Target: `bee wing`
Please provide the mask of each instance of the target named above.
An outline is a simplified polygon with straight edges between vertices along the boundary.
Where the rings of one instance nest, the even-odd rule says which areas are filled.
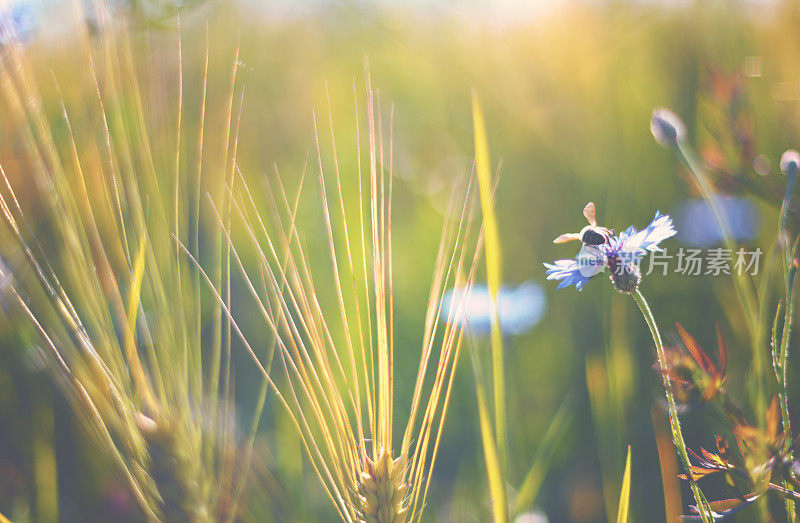
[[[569,233],[567,234],[563,234],[556,238],[553,242],[558,244],[567,242],[572,241],[576,241],[580,240],[580,235],[576,233]]]
[[[588,202],[583,210],[583,214],[591,226],[597,226],[596,217],[596,210],[594,202]]]

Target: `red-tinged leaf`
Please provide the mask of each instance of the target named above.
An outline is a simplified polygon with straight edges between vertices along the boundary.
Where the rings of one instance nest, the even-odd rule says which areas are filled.
[[[763,440],[764,436],[763,432],[749,425],[736,425],[731,429],[736,439],[737,445],[742,456],[746,456],[756,445],[759,440]]]
[[[709,502],[709,505],[714,513],[715,518],[723,518],[736,512],[751,504],[759,498],[761,494],[756,493],[752,493],[739,499],[729,499]],[[685,516],[684,519],[689,520],[700,520],[699,516],[695,515],[690,516]],[[695,514],[699,513],[697,506],[690,506],[691,511]]]
[[[713,454],[708,451],[704,448],[701,447],[700,450],[701,450],[701,454],[705,457],[705,459],[712,462],[715,461],[716,455]]]
[[[710,507],[716,512],[723,514],[739,508],[756,500],[760,496],[754,492],[746,496],[742,499],[735,498],[733,499],[727,499],[709,502]]]
[[[780,409],[777,395],[775,396],[770,404],[766,414],[766,423],[767,435],[773,438],[777,437],[779,433],[780,419]]]
[[[732,431],[738,436],[749,439],[754,439],[758,437],[762,432],[758,429],[750,425],[741,424],[733,427]]]
[[[754,441],[761,437],[762,437],[762,432],[758,429],[749,425],[737,425],[732,428],[732,430],[737,439],[740,444]]]
[[[688,385],[690,382],[690,380],[685,378],[679,374],[669,369],[660,370],[662,369],[656,369],[657,372],[667,376],[671,382],[679,383],[683,385]]]
[[[741,431],[746,431],[745,427],[749,426],[740,424],[732,426],[731,430],[733,434],[737,449],[740,455],[744,456],[746,451],[748,447],[748,443],[746,440],[748,436]]]
[[[718,465],[722,467],[727,467],[728,463],[717,455],[710,452],[703,448],[701,448],[701,452],[708,462]]]
[[[727,352],[726,345],[723,338],[721,329],[718,323],[716,327],[718,345],[719,365],[720,374],[724,377],[727,363]]]
[[[718,451],[719,455],[723,457],[727,455],[730,449],[729,441],[723,436],[719,434],[715,434],[715,441]]]
[[[697,363],[706,374],[714,376],[719,374],[715,365],[709,357],[699,346],[695,339],[678,323],[676,323],[677,330],[685,346]]]
[[[691,466],[691,472],[693,481],[698,481],[698,480],[715,473],[721,472],[719,469],[707,468],[696,466]],[[683,480],[687,480],[687,474],[679,474],[678,477]]]
[[[709,384],[703,392],[703,400],[706,402],[710,401],[716,394],[722,384],[722,380],[718,378],[713,378]]]

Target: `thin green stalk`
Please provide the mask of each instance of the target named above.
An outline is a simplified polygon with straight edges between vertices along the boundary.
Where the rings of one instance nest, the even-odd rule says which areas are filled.
[[[572,390],[566,395],[537,448],[534,461],[517,492],[517,496],[513,505],[512,516],[515,517],[531,507],[536,500],[546,475],[559,444],[563,439],[575,416],[575,394]]]
[[[266,401],[269,385],[269,381],[265,378],[262,382],[262,386],[258,398],[255,411],[252,419],[249,433],[245,447],[244,454],[241,464],[241,470],[245,471],[236,482],[233,492],[230,511],[225,523],[233,523],[237,514],[237,506],[242,493],[247,482],[247,473],[250,469],[253,448],[258,429],[259,424]],[[272,356],[265,366],[268,371],[271,368]]]
[[[731,234],[725,219],[725,215],[719,204],[718,200],[714,198],[714,191],[700,163],[689,146],[684,143],[679,143],[676,149],[680,157],[693,176],[703,197],[707,202],[722,235],[726,248],[735,252],[737,245]],[[755,297],[754,292],[747,279],[747,275],[737,273],[733,277],[739,299],[748,322],[748,327],[752,333],[755,329]]]
[[[787,439],[785,449],[787,459],[792,460],[792,452],[791,448],[792,434],[789,407],[788,382],[788,366],[790,325],[794,307],[791,298],[791,289],[796,271],[790,271],[787,295],[787,303],[781,347],[780,364],[781,373],[779,377],[779,400],[781,408],[783,431],[790,436]],[[785,500],[788,519],[793,523],[796,519],[796,513],[794,501],[788,497]],[[791,483],[784,479],[782,482],[782,486],[791,492],[793,489]]]
[[[479,188],[480,202],[483,218],[483,227],[485,239],[485,247],[487,286],[490,294],[492,375],[496,438],[501,468],[504,472],[508,467],[506,403],[505,394],[504,348],[497,310],[497,299],[502,279],[502,259],[497,220],[494,207],[489,151],[482,109],[476,92],[473,90],[472,96],[475,154],[475,165]]]
[[[701,518],[704,523],[711,522],[705,510],[710,510],[704,497],[691,473],[691,466],[678,415],[676,403],[672,393],[670,379],[666,371],[667,367],[666,358],[660,333],[650,307],[638,288],[633,294],[634,299],[642,314],[649,328],[656,347],[657,355],[667,401],[670,424],[674,443],[685,471]]]
[[[793,191],[796,177],[796,168],[787,173],[787,182],[780,213],[779,222],[779,232],[780,236],[779,249],[783,249],[783,260],[785,284],[786,308],[778,358],[780,363],[780,373],[777,377],[779,385],[779,399],[781,408],[783,431],[789,435],[785,448],[786,456],[790,461],[792,457],[791,443],[793,438],[792,433],[789,407],[788,364],[791,329],[794,308],[793,299],[793,289],[796,269],[793,265],[792,260],[795,248],[789,246],[789,238],[786,225],[789,199]],[[785,500],[787,514],[789,521],[795,521],[796,517],[795,502],[787,496]],[[789,491],[793,491],[791,483],[784,479],[781,485]]]
[[[757,384],[756,411],[761,417],[759,421],[763,426],[763,414],[766,410],[766,398],[764,394],[766,382],[766,367],[764,363],[761,349],[762,337],[762,332],[759,326],[756,296],[747,275],[740,271],[732,271],[733,280],[739,301],[746,319],[750,341]],[[714,198],[714,190],[701,164],[688,144],[679,140],[675,148],[679,156],[691,173],[699,188],[702,196],[708,204],[722,236],[725,248],[734,253],[738,246],[731,235],[725,219],[725,215],[719,204],[718,200]]]
[[[481,369],[480,358],[472,340],[468,336],[474,378],[475,382],[479,421],[491,500],[494,523],[507,523],[509,519],[507,495],[498,449],[493,434],[487,403],[485,383]]]

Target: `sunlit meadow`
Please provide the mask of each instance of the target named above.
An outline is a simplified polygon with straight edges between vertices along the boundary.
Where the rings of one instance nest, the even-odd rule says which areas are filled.
[[[794,521],[800,489],[795,399],[799,393],[794,279],[798,266],[800,146],[800,7],[789,1],[648,2],[416,2],[98,1],[18,0],[0,8],[0,522],[53,521],[521,521]]]

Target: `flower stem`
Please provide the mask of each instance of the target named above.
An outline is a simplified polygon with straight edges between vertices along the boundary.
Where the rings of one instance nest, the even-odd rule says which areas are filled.
[[[761,324],[758,312],[757,299],[751,282],[743,271],[732,271],[731,274],[740,304],[746,320],[753,356],[754,372],[757,382],[756,404],[759,415],[759,425],[763,426],[764,418],[762,413],[766,411],[766,366],[763,361],[762,338],[764,333],[761,329]],[[722,236],[725,248],[736,253],[737,245],[730,232],[725,213],[715,195],[715,191],[701,163],[690,146],[685,143],[680,143],[675,147],[679,157],[684,163],[693,177],[703,198],[708,204]]]
[[[793,300],[793,290],[796,271],[793,265],[793,247],[790,241],[786,225],[789,200],[793,191],[796,177],[796,169],[787,173],[787,183],[780,211],[779,226],[779,249],[783,250],[782,255],[784,267],[786,310],[778,357],[781,372],[777,375],[779,387],[779,395],[782,417],[783,430],[788,436],[786,447],[787,459],[792,460],[791,442],[793,437],[792,432],[789,408],[788,373],[789,344],[794,307]],[[795,502],[787,496],[785,503],[789,521],[795,521],[796,517]],[[783,486],[789,492],[793,491],[792,484],[784,479]]]
[[[679,156],[691,173],[703,197],[706,201],[723,238],[723,242],[728,250],[735,251],[737,246],[730,232],[724,211],[715,197],[715,192],[700,162],[690,147],[685,144],[679,144],[676,148]],[[756,311],[754,291],[748,281],[745,274],[736,274],[733,278],[743,310],[749,322],[748,326],[752,331],[755,327],[755,315]]]
[[[691,467],[685,442],[683,436],[675,400],[673,396],[669,377],[666,371],[667,367],[665,354],[661,337],[655,320],[647,301],[638,289],[632,294],[649,328],[656,346],[657,356],[667,400],[670,426],[675,446],[689,482],[701,518],[704,523],[709,523],[711,519],[707,511],[710,513],[706,500],[692,476]]]
[[[792,195],[796,179],[796,171],[793,170],[787,173],[787,181],[781,208],[779,230],[784,235],[784,239],[788,241],[788,236],[786,236],[786,223],[788,215],[788,207],[791,196]],[[788,248],[788,243],[783,246]]]

